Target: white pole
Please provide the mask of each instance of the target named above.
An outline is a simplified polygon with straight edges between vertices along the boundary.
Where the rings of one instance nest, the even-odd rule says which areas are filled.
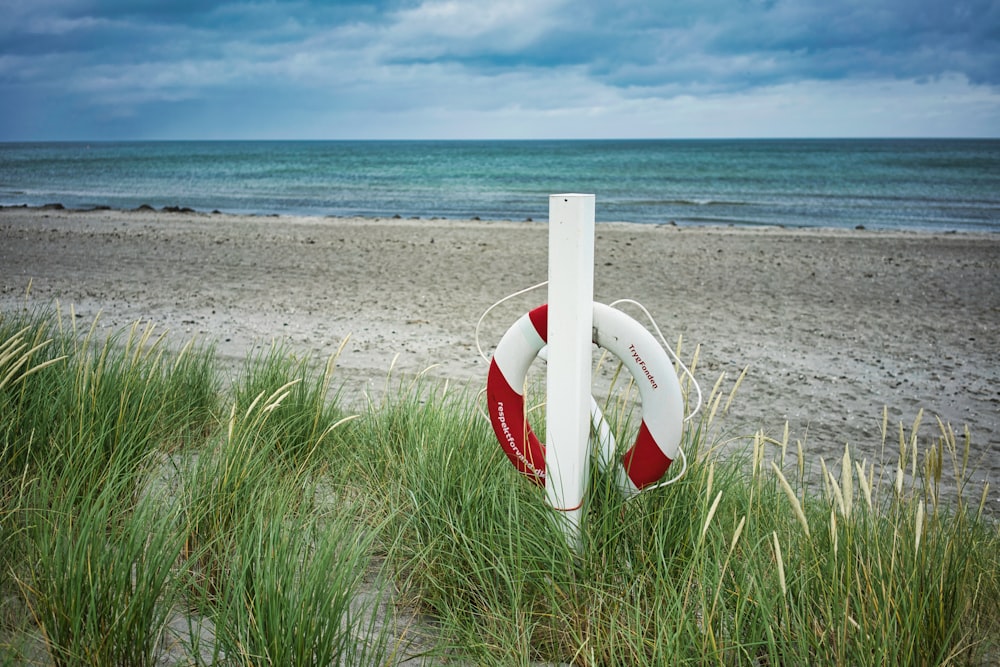
[[[590,422],[594,253],[595,196],[590,194],[550,194],[549,206],[548,329],[546,452],[546,493],[548,502],[565,521],[565,530],[572,546],[579,547],[583,498],[588,475]]]

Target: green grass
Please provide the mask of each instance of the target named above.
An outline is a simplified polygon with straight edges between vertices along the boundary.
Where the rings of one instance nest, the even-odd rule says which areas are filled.
[[[170,584],[183,542],[172,528],[172,510],[147,500],[128,506],[120,501],[126,492],[119,485],[129,483],[122,478],[106,480],[97,487],[77,488],[81,478],[52,476],[44,467],[23,508],[27,552],[14,577],[27,610],[55,665],[154,665],[158,643],[177,591]]]
[[[135,326],[99,342],[91,330],[75,331],[58,312],[0,315],[0,428],[3,457],[0,504],[0,660],[3,664],[112,665],[193,664],[375,664],[386,662],[396,647],[388,641],[390,626],[374,622],[383,582],[372,562],[374,533],[356,511],[348,493],[329,484],[325,448],[341,423],[328,371],[290,360],[277,352],[248,364],[229,395],[223,394],[213,349],[190,344],[174,351],[151,327]]]
[[[232,382],[223,382],[211,345],[174,348],[150,326],[137,325],[103,340],[59,312],[21,312],[0,317],[0,664],[109,665],[190,664],[391,665],[417,651],[433,664],[529,665],[798,664],[900,665],[991,664],[1000,654],[1000,532],[995,517],[983,515],[989,490],[973,480],[971,436],[938,421],[937,430],[889,423],[884,410],[882,442],[857,444],[884,452],[877,461],[856,461],[849,448],[832,462],[809,456],[789,435],[732,437],[722,419],[739,383],[719,378],[700,416],[685,426],[686,473],[674,483],[625,500],[612,475],[594,463],[578,549],[570,547],[541,490],[517,474],[499,449],[474,390],[407,378],[357,415],[346,409],[329,360],[302,359],[279,346],[249,358]],[[620,442],[630,442],[634,389],[616,382],[602,407]]]

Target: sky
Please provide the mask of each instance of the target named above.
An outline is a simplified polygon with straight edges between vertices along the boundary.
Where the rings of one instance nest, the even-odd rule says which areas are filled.
[[[386,0],[371,2],[359,0],[0,0],[0,141],[159,139],[453,139],[814,137],[1000,137],[1000,0]]]

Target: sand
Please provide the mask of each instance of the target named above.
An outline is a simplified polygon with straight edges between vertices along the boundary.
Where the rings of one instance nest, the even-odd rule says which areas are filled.
[[[937,431],[934,414],[960,431],[968,425],[982,477],[997,481],[1000,421],[1000,235],[818,230],[706,228],[599,223],[596,236],[595,298],[604,302],[630,297],[648,307],[670,342],[682,336],[685,359],[701,345],[697,377],[707,393],[722,372],[730,384],[746,366],[749,372],[724,423],[728,435],[749,435],[759,429],[779,438],[787,420],[793,439],[804,440],[806,450],[829,458],[839,456],[847,442],[858,457],[880,458],[882,408],[888,405],[891,422],[910,423],[922,407],[927,438]],[[0,308],[57,302],[88,325],[99,312],[102,331],[110,331],[143,319],[165,329],[178,346],[192,337],[213,342],[233,369],[248,355],[278,339],[297,351],[326,358],[349,336],[337,368],[347,394],[360,397],[383,389],[391,365],[395,377],[420,372],[477,390],[484,384],[488,365],[476,352],[475,325],[486,308],[509,293],[545,280],[547,271],[547,229],[543,222],[262,217],[144,211],[78,211],[0,208]],[[513,320],[546,298],[543,289],[505,303],[489,315],[480,334],[487,354]]]

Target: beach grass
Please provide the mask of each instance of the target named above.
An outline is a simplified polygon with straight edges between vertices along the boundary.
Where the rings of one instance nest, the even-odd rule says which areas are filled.
[[[0,359],[0,430],[3,434],[2,523],[0,649],[4,664],[119,665],[190,664],[381,664],[396,648],[374,613],[381,601],[371,557],[373,534],[345,495],[330,487],[316,453],[340,420],[326,421],[335,412],[327,376],[276,354],[252,362],[227,395],[222,390],[212,348],[189,345],[173,351],[149,326],[138,325],[98,342],[92,329],[81,332],[63,324],[76,319],[53,312],[5,314],[0,321],[4,352]]]
[[[985,511],[990,489],[974,479],[970,434],[939,421],[935,437],[922,436],[920,412],[906,425],[883,421],[879,460],[858,459],[852,446],[830,461],[809,454],[793,435],[736,434],[724,422],[740,381],[720,376],[699,414],[684,426],[686,469],[674,482],[628,499],[618,492],[614,474],[594,460],[579,544],[570,544],[539,488],[517,474],[497,445],[476,391],[423,378],[389,378],[382,400],[349,404],[336,377],[336,354],[325,360],[301,358],[279,345],[249,358],[226,383],[212,347],[191,342],[176,349],[150,325],[138,324],[99,341],[96,324],[80,331],[73,316],[56,310],[0,313],[0,657],[1,664],[107,665],[340,664],[622,665],[645,664],[824,664],[881,665],[990,664],[1000,653],[1000,527]],[[634,387],[615,381],[602,407],[619,443],[629,443],[634,419]],[[530,414],[543,438],[544,406]]]

